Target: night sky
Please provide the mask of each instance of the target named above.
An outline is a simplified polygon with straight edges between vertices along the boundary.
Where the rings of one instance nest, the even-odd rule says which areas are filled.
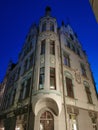
[[[8,64],[11,59],[16,63],[17,61],[19,52],[20,52],[25,40],[25,38],[27,34],[32,23],[38,23],[41,16],[44,16],[45,12],[44,13],[45,8],[48,4],[52,9],[52,16],[56,17],[57,18],[58,26],[60,26],[62,22],[62,19],[65,23],[70,23],[70,24],[75,32],[76,32],[84,50],[86,50],[87,56],[93,72],[97,88],[97,92],[98,90],[98,25],[95,19],[94,15],[90,6],[89,0],[0,0],[0,83],[3,79],[4,75],[5,75]]]

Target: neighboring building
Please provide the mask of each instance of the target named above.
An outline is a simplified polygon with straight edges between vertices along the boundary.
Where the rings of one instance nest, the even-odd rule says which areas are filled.
[[[31,26],[30,30],[26,38],[25,43],[20,54],[19,53],[19,58],[17,64],[10,70],[7,83],[0,114],[0,118],[3,123],[1,123],[5,126],[1,129],[8,130],[66,130],[98,130],[98,102],[95,87],[94,81],[92,77],[92,73],[85,53],[82,49],[81,45],[76,35],[73,31],[70,25],[65,25],[62,21],[62,25],[58,30],[57,20],[53,17],[51,17],[51,11],[50,6],[46,8],[45,16],[41,18],[38,27],[35,24]]]
[[[93,11],[97,21],[98,23],[98,0],[90,0],[90,3],[92,7]]]

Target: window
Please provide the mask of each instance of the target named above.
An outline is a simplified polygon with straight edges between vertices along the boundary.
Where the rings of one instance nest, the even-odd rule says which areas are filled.
[[[70,67],[70,63],[69,54],[68,56],[65,52],[63,55],[64,61],[64,65],[68,66],[69,67]]]
[[[56,81],[55,76],[55,68],[50,68],[50,89],[56,89],[56,82],[55,79]]]
[[[54,41],[50,41],[50,54],[55,55],[55,45]]]
[[[42,28],[42,32],[45,31],[46,31],[46,23],[43,23]]]
[[[16,92],[16,91],[15,89],[12,96],[12,100],[11,105],[15,104],[14,103]]]
[[[54,31],[54,24],[52,23],[50,23],[50,31]]]
[[[80,57],[80,52],[78,48],[77,49],[77,53]]]
[[[72,34],[70,34],[71,41],[72,40],[74,40],[74,38]]]
[[[19,100],[20,102],[23,98],[24,100],[24,91],[25,87],[25,83],[26,82],[22,83],[20,93]]]
[[[53,116],[49,111],[45,111],[44,114],[43,112],[40,118],[40,127],[39,125],[40,129],[38,130],[54,130],[54,121]]]
[[[73,88],[72,79],[71,79],[67,77],[66,78],[66,82],[67,92],[67,96],[68,96],[72,98],[74,98]]]
[[[29,68],[31,68],[33,64],[33,52],[30,56],[29,63]]]
[[[45,68],[43,66],[41,69],[40,67],[40,71],[39,82],[39,89],[43,89],[44,88],[44,84],[45,72]]]
[[[24,72],[27,70],[28,60],[25,60],[24,67]]]
[[[70,48],[70,43],[67,39],[67,47]]]
[[[44,54],[45,54],[45,41],[44,39],[41,43],[41,55]]]
[[[76,46],[72,45],[72,49],[75,53],[75,47]]]
[[[85,86],[86,94],[87,95],[88,103],[92,104],[93,103],[90,90],[89,87],[90,86]]]
[[[76,115],[72,114],[69,114],[69,116],[70,122],[69,120],[70,126],[70,130],[79,130],[77,128],[77,124]]]
[[[82,74],[83,76],[87,77],[86,72],[86,70],[84,64],[81,64],[81,68]]]
[[[27,81],[25,94],[25,98],[29,97],[30,89],[31,82],[31,78],[30,77]]]

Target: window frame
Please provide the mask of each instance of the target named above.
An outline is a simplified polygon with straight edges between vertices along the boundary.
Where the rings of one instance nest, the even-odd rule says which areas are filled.
[[[74,98],[74,89],[73,89],[73,83],[72,83],[72,79],[68,77],[65,77],[65,80],[66,80],[66,89],[67,89],[67,96],[71,98]],[[67,80],[70,80],[70,81]],[[71,81],[71,82],[70,81]],[[70,86],[69,85],[70,85]],[[69,86],[69,87],[68,87]]]
[[[39,89],[44,89],[45,76],[45,67],[41,67],[40,69],[39,80]]]
[[[41,50],[40,54],[42,55],[45,54],[45,43],[46,43],[45,39],[41,41]]]
[[[51,40],[50,41],[50,53],[51,55],[55,55],[55,41]]]
[[[52,67],[50,67],[50,88],[51,90],[56,90],[56,72],[55,72],[56,71],[55,68]],[[53,87],[51,83],[53,83],[54,86]],[[51,73],[53,69],[53,73]],[[53,82],[52,81],[53,81]]]
[[[71,67],[70,64],[70,60],[69,55],[64,52],[63,55],[63,59],[64,65],[69,66],[67,67]]]

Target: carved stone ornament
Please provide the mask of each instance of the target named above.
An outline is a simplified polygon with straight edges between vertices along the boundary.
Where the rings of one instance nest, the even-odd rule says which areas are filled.
[[[58,40],[56,35],[54,33],[48,32],[46,33],[41,33],[39,37],[39,40],[48,39],[54,40]]]
[[[75,78],[77,82],[77,83],[81,84],[81,76],[79,71],[77,69],[75,72]]]

